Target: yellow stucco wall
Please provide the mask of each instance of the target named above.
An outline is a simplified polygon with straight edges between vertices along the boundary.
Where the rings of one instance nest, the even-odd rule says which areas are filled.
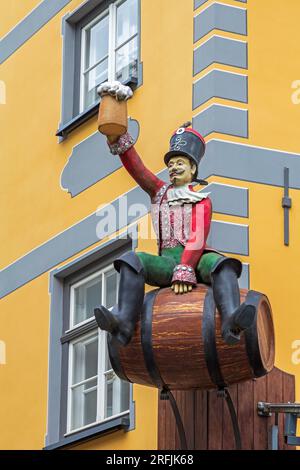
[[[122,168],[72,199],[59,185],[60,176],[73,147],[96,130],[96,117],[92,119],[71,134],[65,142],[58,144],[55,134],[60,120],[62,57],[61,17],[81,4],[81,0],[73,1],[0,66],[0,79],[6,83],[6,105],[0,105],[0,134],[1,190],[0,205],[2,220],[0,235],[0,268],[4,267],[95,211],[100,204],[109,202],[136,185]],[[141,38],[143,69],[143,84],[129,103],[129,114],[140,122],[141,130],[137,148],[146,164],[155,172],[162,170],[162,156],[167,149],[170,132],[192,116],[193,0],[142,0]],[[249,109],[249,140],[214,134],[209,136],[274,149],[300,153],[298,130],[300,107],[292,103],[292,83],[299,78],[297,59],[300,54],[300,44],[298,40],[300,5],[299,0],[289,0],[289,5],[280,0],[248,0],[248,4],[238,3],[248,10],[248,53],[249,67],[247,71],[221,65],[217,67],[248,74],[249,80],[249,104],[235,106]],[[0,339],[6,343],[7,363],[0,366],[0,449],[42,449],[46,432],[49,317],[48,272],[1,300],[0,315]],[[249,188],[250,256],[239,258],[251,265],[251,288],[267,293],[273,306],[276,335],[276,366],[296,375],[297,397],[300,401],[300,366],[292,362],[292,343],[300,337],[300,317],[298,313],[298,287],[300,256],[300,191],[291,189],[293,205],[290,215],[290,247],[283,246],[283,210],[281,206],[282,188],[217,177],[209,179]],[[134,386],[134,398],[136,405],[136,429],[128,433],[121,432],[83,444],[80,448],[123,449],[154,449],[157,441],[157,394],[155,390]],[[34,1],[11,1],[9,7],[1,12],[0,34],[4,35],[40,2]],[[236,217],[215,215],[215,219],[239,223]],[[138,249],[148,249],[148,242],[141,241]],[[223,36],[235,38],[239,35],[221,32]],[[237,5],[234,0],[223,0],[226,4]],[[235,104],[214,98],[213,102]],[[196,12],[214,2],[210,1]]]

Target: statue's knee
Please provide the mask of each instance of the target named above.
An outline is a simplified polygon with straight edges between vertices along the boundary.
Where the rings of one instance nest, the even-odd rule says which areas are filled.
[[[229,270],[234,272],[238,279],[241,275],[242,271],[242,263],[238,259],[222,256],[215,264],[212,269],[211,272],[211,276],[213,277],[217,274],[224,270]]]
[[[137,253],[133,251],[128,251],[122,255],[118,258],[114,260],[114,266],[117,271],[120,272],[121,267],[123,263],[127,264],[129,266],[137,273],[139,273],[143,271],[143,265],[141,260]]]

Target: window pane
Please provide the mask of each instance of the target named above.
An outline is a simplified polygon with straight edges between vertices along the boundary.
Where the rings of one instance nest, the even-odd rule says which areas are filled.
[[[138,66],[138,41],[136,36],[133,40],[126,44],[117,51],[116,52],[116,80],[120,81],[124,81],[132,77],[137,78]]]
[[[123,43],[131,37],[137,32],[138,12],[138,5],[137,0],[127,0],[117,8],[117,24],[116,33],[117,37],[116,43],[117,41],[117,47]]]
[[[85,100],[84,101],[85,108],[90,106],[97,101],[98,97],[97,91],[97,87],[108,79],[108,58],[100,64],[85,74],[84,93]]]
[[[73,348],[73,363],[72,384],[76,384],[97,375],[98,365],[98,333],[91,338],[76,343]]]
[[[87,425],[92,423],[96,421],[97,413],[97,389],[94,390],[89,392],[85,394],[84,413],[84,425]]]
[[[117,272],[114,270],[112,270],[105,274],[105,279],[106,299],[106,307],[109,308],[113,307],[116,303],[117,297]]]
[[[129,409],[129,383],[120,380],[114,373],[106,374],[106,404],[105,417],[110,417],[114,415],[118,414]]]
[[[106,417],[109,417],[113,415],[113,382],[107,384],[107,392],[106,390],[107,395],[106,402]]]
[[[85,56],[86,60],[85,65],[85,70],[94,65],[102,59],[108,54],[109,40],[109,24],[108,15],[93,26],[86,30],[86,52]]]
[[[105,372],[111,370],[112,368],[112,367],[109,356],[108,351],[107,349],[106,352],[106,357]]]
[[[122,412],[127,410],[129,409],[130,399],[130,385],[128,382],[122,381],[121,382],[121,407],[120,411]]]
[[[71,428],[72,430],[92,423],[96,421],[97,415],[97,379],[96,379],[77,387],[72,390],[72,411]]]
[[[102,285],[101,276],[97,276],[97,277],[79,286],[74,289],[74,325],[79,323],[90,318],[94,316],[94,308],[101,304],[102,298]]]

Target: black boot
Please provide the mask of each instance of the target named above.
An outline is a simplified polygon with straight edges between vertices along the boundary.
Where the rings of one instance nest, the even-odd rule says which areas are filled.
[[[250,327],[253,323],[256,313],[256,306],[246,303],[240,304],[240,291],[238,283],[238,277],[240,273],[239,261],[232,258],[226,258],[217,265],[212,273],[212,281],[213,293],[216,305],[221,315],[222,325],[222,336],[225,342],[230,345],[238,343],[240,339],[240,333]]]
[[[133,252],[128,252],[114,262],[114,267],[120,274],[118,303],[110,312],[106,307],[102,306],[94,309],[95,318],[100,329],[105,330],[112,334],[123,346],[127,345],[131,339],[138,317],[142,310],[144,295],[145,278],[142,265],[137,255]]]

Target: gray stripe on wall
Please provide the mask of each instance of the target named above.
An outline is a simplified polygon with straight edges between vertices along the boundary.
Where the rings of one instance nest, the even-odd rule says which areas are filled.
[[[245,3],[247,3],[247,0],[235,0],[237,1]]]
[[[208,245],[222,252],[229,253],[234,253],[244,255],[249,255],[249,247],[248,234],[249,230],[247,225],[234,224],[232,223],[217,221],[212,221],[210,233],[207,242]]]
[[[111,154],[107,145],[105,137],[97,131],[86,139],[74,147],[71,155],[61,175],[61,186],[65,189],[74,197],[83,191],[120,168],[122,164],[119,157]],[[138,138],[139,132],[139,125],[137,121],[129,119],[128,125],[128,129],[135,142]]]
[[[284,152],[266,148],[256,147],[244,144],[227,142],[217,139],[213,139],[208,143],[205,158],[201,161],[199,172],[202,178],[207,178],[212,175],[275,186],[284,187],[284,167],[290,168],[290,189],[300,189],[300,154]]]
[[[194,19],[194,42],[198,41],[211,31],[215,29],[231,32],[243,35],[247,35],[247,12],[244,8],[231,6],[218,3],[214,3],[197,15]]]
[[[282,187],[284,183],[284,167],[290,167],[290,189],[300,189],[300,154],[295,154],[218,140],[213,140],[208,143],[206,155],[200,165],[200,174],[203,179],[213,175]],[[93,214],[82,221],[76,224],[5,268],[0,273],[0,296],[3,297],[18,288],[67,259],[99,241],[96,235],[96,227],[101,218]],[[129,214],[128,219],[123,207],[119,208],[121,201],[116,199],[112,204],[116,209],[117,215],[121,214],[123,218],[119,221],[118,228],[122,228],[144,214]],[[128,193],[128,200],[133,202],[148,203],[148,197],[140,188],[136,188]],[[106,208],[99,214],[104,218]],[[167,171],[165,171],[158,175],[163,178]]]
[[[202,77],[193,84],[193,109],[198,107],[213,97],[217,97],[246,103],[248,100],[248,80],[247,76],[216,69],[211,71]]]
[[[60,340],[63,330],[63,282],[54,276],[52,276],[50,290],[51,297],[50,316],[49,356],[49,367],[48,372],[49,376],[48,389],[48,415],[47,426],[46,445],[59,440],[60,422],[60,418],[61,412],[60,407],[61,399],[61,380],[62,358],[62,346]]]
[[[204,136],[206,136],[212,132],[216,132],[248,138],[248,112],[247,110],[230,107],[217,104],[213,104],[193,118],[193,127]]]
[[[207,2],[209,0],[194,0],[194,10],[195,10]]]
[[[210,198],[212,202],[213,212],[214,212],[241,217],[248,217],[249,215],[248,192],[247,188],[238,187],[219,183],[210,183],[209,185],[205,186],[205,188],[198,192],[210,192]]]
[[[107,217],[107,205],[98,214],[94,213],[38,247],[6,268],[0,272],[0,298],[4,296],[23,285],[62,262],[101,240],[97,235],[96,230],[97,226],[103,218]],[[117,199],[111,203],[112,210],[115,210],[116,218],[116,225],[113,227],[109,227],[108,233],[112,234],[117,230],[125,227],[147,213],[147,209],[138,214],[131,214],[127,215],[127,208],[122,206],[123,200]],[[138,202],[146,207],[149,207],[148,195],[138,187],[127,193],[127,201],[128,207]]]
[[[241,275],[239,279],[239,287],[245,289],[249,289],[250,287],[250,281],[249,264],[247,263],[243,263],[243,267]]]
[[[71,0],[44,0],[34,9],[18,24],[5,36],[0,40],[0,63],[2,63],[6,60],[18,49],[55,16],[58,12],[71,2]]]
[[[116,224],[108,227],[107,232],[98,236],[96,230],[99,223],[108,216],[108,205],[99,211],[98,215],[94,213],[50,240],[30,252],[4,269],[0,273],[0,298],[1,298],[25,284],[64,261],[101,240],[106,235],[110,235],[132,223],[149,212],[150,203],[148,195],[137,187],[127,193],[127,205],[124,197],[119,198],[112,202],[110,210],[115,211],[115,218]],[[227,224],[222,222],[217,222],[219,234],[213,238],[218,242],[216,248],[221,250],[222,239],[224,242],[224,251],[231,251],[234,243],[227,240],[228,234]],[[243,239],[238,242],[238,248],[237,253],[240,253],[240,246],[244,246],[245,240]],[[237,235],[236,240],[242,238],[239,227],[237,226]],[[159,176],[163,178],[167,175],[165,169]],[[215,232],[213,221],[211,231]],[[235,230],[231,228],[230,233]],[[127,209],[130,208],[129,214]]]
[[[213,63],[217,63],[239,67],[247,69],[247,42],[222,37],[216,35],[213,36],[194,51],[194,75],[200,72]]]

